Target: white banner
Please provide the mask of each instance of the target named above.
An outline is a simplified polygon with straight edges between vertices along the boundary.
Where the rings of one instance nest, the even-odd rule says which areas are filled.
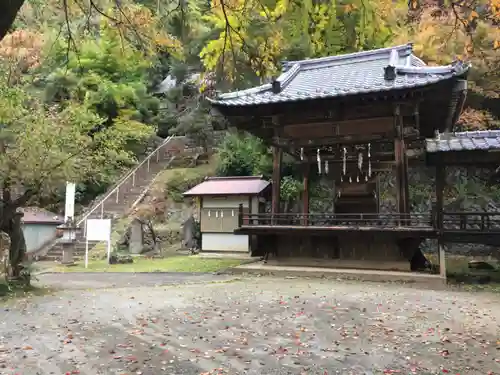
[[[76,183],[67,182],[66,185],[65,207],[65,212],[64,221],[67,222],[69,217],[70,218],[74,218],[74,210]]]

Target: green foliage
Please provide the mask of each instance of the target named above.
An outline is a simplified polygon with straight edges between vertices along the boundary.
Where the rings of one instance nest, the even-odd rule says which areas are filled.
[[[206,69],[211,72],[217,72],[219,80],[231,82],[236,86],[254,81],[256,76],[268,79],[279,72],[279,62],[283,59],[298,59],[331,55],[384,46],[391,40],[393,22],[397,21],[397,12],[407,8],[406,2],[385,0],[377,2],[353,1],[346,3],[332,0],[319,2],[312,0],[296,2],[285,0],[266,2],[258,0],[238,0],[224,1],[213,1],[212,11],[204,16],[204,20],[218,32],[205,46],[200,54]]]
[[[228,133],[217,150],[218,165],[217,166],[217,175],[222,176],[243,176],[262,175],[266,178],[270,178],[272,171],[272,160],[267,149],[261,140],[250,135],[242,135],[235,133]]]
[[[116,121],[128,122],[121,130],[126,130],[125,137],[131,136],[135,139],[151,132],[152,129],[141,127],[139,123],[150,124],[154,122],[159,105],[159,101],[147,92],[147,75],[152,62],[131,44],[127,43],[121,39],[119,33],[103,20],[100,32],[100,36],[97,40],[94,35],[86,34],[78,41],[78,53],[71,51],[68,57],[66,41],[59,41],[51,54],[51,58],[45,68],[52,71],[45,79],[45,100],[50,103],[56,102],[77,101],[89,107],[105,120],[108,127]]]
[[[200,183],[204,180],[205,176],[195,174],[193,175],[176,171],[172,177],[166,182],[165,189],[166,194],[167,198],[171,199],[175,202],[181,202],[184,200],[183,193]]]
[[[267,179],[271,179],[272,171],[272,157],[261,140],[253,136],[247,134],[243,135],[229,132],[218,149],[217,156],[217,175],[222,176],[244,176],[261,175]],[[285,202],[290,202],[298,198],[303,189],[302,183],[293,177],[297,172],[294,160],[290,156],[283,159],[282,173],[283,177],[281,181],[281,199]]]
[[[46,107],[35,97],[30,96],[22,87],[9,87],[5,76],[1,76],[0,81],[0,122],[3,126],[0,130],[0,141],[2,145],[3,151],[0,155],[0,178],[2,186],[23,187],[26,192],[38,197],[52,193],[55,188],[69,180],[78,181],[88,175],[92,171],[99,172],[98,166],[103,164],[99,162],[101,151],[93,151],[93,140],[86,135],[90,129],[101,124],[103,120],[83,106],[75,104],[61,108],[57,106]],[[100,137],[112,144],[106,131]]]
[[[290,202],[299,199],[301,194],[303,190],[303,184],[299,181],[291,176],[284,176],[281,181],[280,188],[280,196],[281,200],[285,202]]]

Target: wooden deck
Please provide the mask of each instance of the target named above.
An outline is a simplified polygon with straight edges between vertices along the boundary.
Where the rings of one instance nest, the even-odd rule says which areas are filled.
[[[339,235],[345,233],[387,234],[396,237],[440,238],[447,242],[457,242],[480,243],[495,245],[500,245],[500,212],[471,211],[469,212],[442,212],[442,223],[438,224],[432,214],[403,214],[391,213],[375,214],[371,213],[347,214],[300,214],[293,213],[267,214],[254,214],[240,213],[238,220],[239,226],[234,233],[253,234],[324,235]]]
[[[373,234],[377,233],[381,234],[383,233],[390,234],[394,237],[402,236],[403,237],[420,237],[433,238],[437,236],[437,230],[431,226],[425,227],[421,227],[399,226],[395,227],[375,226],[363,226],[335,225],[323,226],[311,225],[307,226],[301,225],[263,225],[254,224],[250,225],[242,225],[233,232],[240,234],[280,234],[284,233],[292,235],[332,235],[346,233],[368,233]]]
[[[246,214],[241,214],[239,220],[239,226],[234,233],[249,234],[266,234],[329,235],[339,235],[343,233],[389,234],[394,237],[422,237],[429,238],[437,236],[437,232],[431,221],[431,216],[423,214],[411,214],[407,215],[393,214],[382,214],[365,213],[361,214]]]

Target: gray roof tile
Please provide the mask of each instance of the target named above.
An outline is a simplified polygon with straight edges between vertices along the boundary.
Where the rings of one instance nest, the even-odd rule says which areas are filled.
[[[426,140],[426,151],[430,153],[454,151],[481,150],[500,150],[500,130],[488,130],[486,131],[475,131],[439,134],[438,137]]]
[[[469,66],[461,62],[456,62],[448,66],[430,67],[412,53],[412,44],[408,44],[399,46],[336,56],[298,61],[284,63],[284,71],[275,81],[280,86],[280,90],[273,90],[273,84],[268,84],[245,90],[223,94],[211,101],[214,105],[225,106],[241,106],[337,97],[367,93],[379,92],[423,86],[463,74],[468,70]],[[395,68],[396,75],[394,79],[385,79],[385,69],[389,67]]]

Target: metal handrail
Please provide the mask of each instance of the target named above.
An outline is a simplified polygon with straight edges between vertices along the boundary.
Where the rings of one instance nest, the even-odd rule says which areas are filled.
[[[86,219],[100,207],[103,207],[106,202],[112,195],[117,193],[119,189],[132,175],[135,180],[135,175],[137,172],[144,164],[149,163],[153,156],[156,154],[157,158],[157,162],[159,162],[159,151],[171,140],[176,136],[170,136],[164,140],[161,145],[154,150],[143,160],[136,166],[125,174],[112,188],[106,195],[91,207],[90,211],[86,212],[77,219],[77,227],[84,223],[84,229],[82,233],[85,233],[85,227]],[[31,257],[36,258],[47,250],[48,251],[57,241],[59,237],[55,236],[29,255]],[[101,211],[101,217],[104,215]]]
[[[78,219],[77,224],[77,228],[88,219],[87,218],[95,212],[99,207],[103,208],[104,203],[114,194],[118,194],[121,186],[132,177],[135,181],[135,175],[138,170],[147,162],[149,169],[149,164],[152,157],[156,154],[157,156],[157,163],[159,155],[158,152],[175,136],[168,136],[162,143],[143,160],[135,167],[119,180],[114,186],[104,197],[94,204],[90,211],[86,212],[82,217]],[[101,217],[103,214],[101,211]]]

